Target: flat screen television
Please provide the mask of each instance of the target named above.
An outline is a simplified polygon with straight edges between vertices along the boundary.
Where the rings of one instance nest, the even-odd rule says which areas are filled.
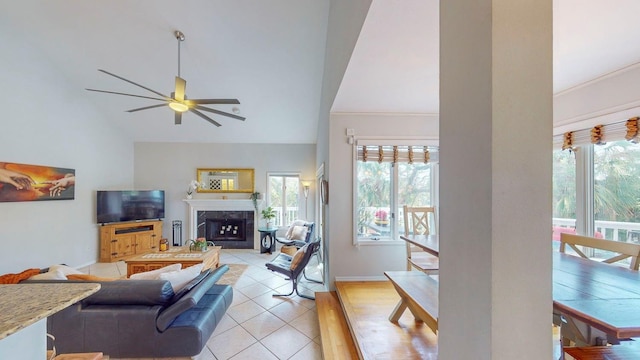
[[[141,191],[129,190],[97,191],[97,223],[108,223],[160,219],[165,218],[165,201],[164,190],[145,190]]]

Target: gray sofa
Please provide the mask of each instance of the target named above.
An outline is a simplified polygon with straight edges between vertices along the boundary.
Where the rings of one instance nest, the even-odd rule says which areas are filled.
[[[229,267],[224,265],[214,271],[203,273],[175,294],[169,281],[163,280],[120,280],[100,283],[102,287],[98,292],[75,304],[47,318],[47,331],[55,337],[55,345],[58,353],[91,352],[101,352],[115,358],[146,357],[183,357],[194,356],[200,353],[204,346],[232,302],[233,294],[231,286],[215,284]]]

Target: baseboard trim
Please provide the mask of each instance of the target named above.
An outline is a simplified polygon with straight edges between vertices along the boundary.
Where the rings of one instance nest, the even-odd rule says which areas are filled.
[[[336,276],[335,279],[336,283],[338,281],[388,281],[388,279],[384,276]]]

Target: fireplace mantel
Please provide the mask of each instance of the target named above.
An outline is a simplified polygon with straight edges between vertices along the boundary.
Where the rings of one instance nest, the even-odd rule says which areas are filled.
[[[248,199],[184,199],[184,200],[189,206],[189,239],[195,239],[197,232],[197,211],[250,211],[255,212],[252,200]]]
[[[184,201],[189,204],[190,208],[196,208],[196,211],[215,211],[219,210],[222,211],[226,210],[249,211],[255,211],[252,200],[248,199],[220,200],[222,199],[186,199],[182,201]]]

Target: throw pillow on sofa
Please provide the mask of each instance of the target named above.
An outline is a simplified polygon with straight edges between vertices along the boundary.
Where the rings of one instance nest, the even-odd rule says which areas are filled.
[[[204,265],[200,263],[181,270],[161,273],[159,276],[159,280],[168,280],[171,284],[174,292],[178,292],[178,291],[192,280],[199,275]]]
[[[55,271],[50,271],[32,276],[28,279],[31,280],[67,280],[67,278],[64,273],[60,270],[53,270]]]
[[[101,277],[97,276],[88,274],[70,274],[65,277],[69,280],[84,281],[95,281],[99,282],[104,281],[112,281],[119,280],[116,278]]]
[[[62,264],[56,264],[49,267],[50,268],[43,269],[46,271],[39,274],[30,277],[29,280],[68,280],[67,275],[85,275],[82,272],[72,267]]]
[[[180,270],[182,266],[180,263],[177,263],[160,268],[155,270],[144,272],[133,274],[129,277],[130,279],[141,280],[158,280],[161,273],[176,271]]]
[[[189,282],[180,289],[179,291],[175,292],[173,297],[171,301],[173,303],[177,301],[184,295],[189,292],[192,288],[196,286],[205,278],[211,273],[211,269],[208,269],[202,272]]]
[[[72,267],[66,265],[60,264],[56,264],[58,265],[53,265],[49,267],[48,272],[50,272],[61,271],[65,276],[71,274],[84,274],[84,273]]]
[[[19,273],[11,273],[5,274],[0,276],[0,284],[16,284],[31,277],[40,273],[40,269],[35,268],[31,268],[23,271]]]

